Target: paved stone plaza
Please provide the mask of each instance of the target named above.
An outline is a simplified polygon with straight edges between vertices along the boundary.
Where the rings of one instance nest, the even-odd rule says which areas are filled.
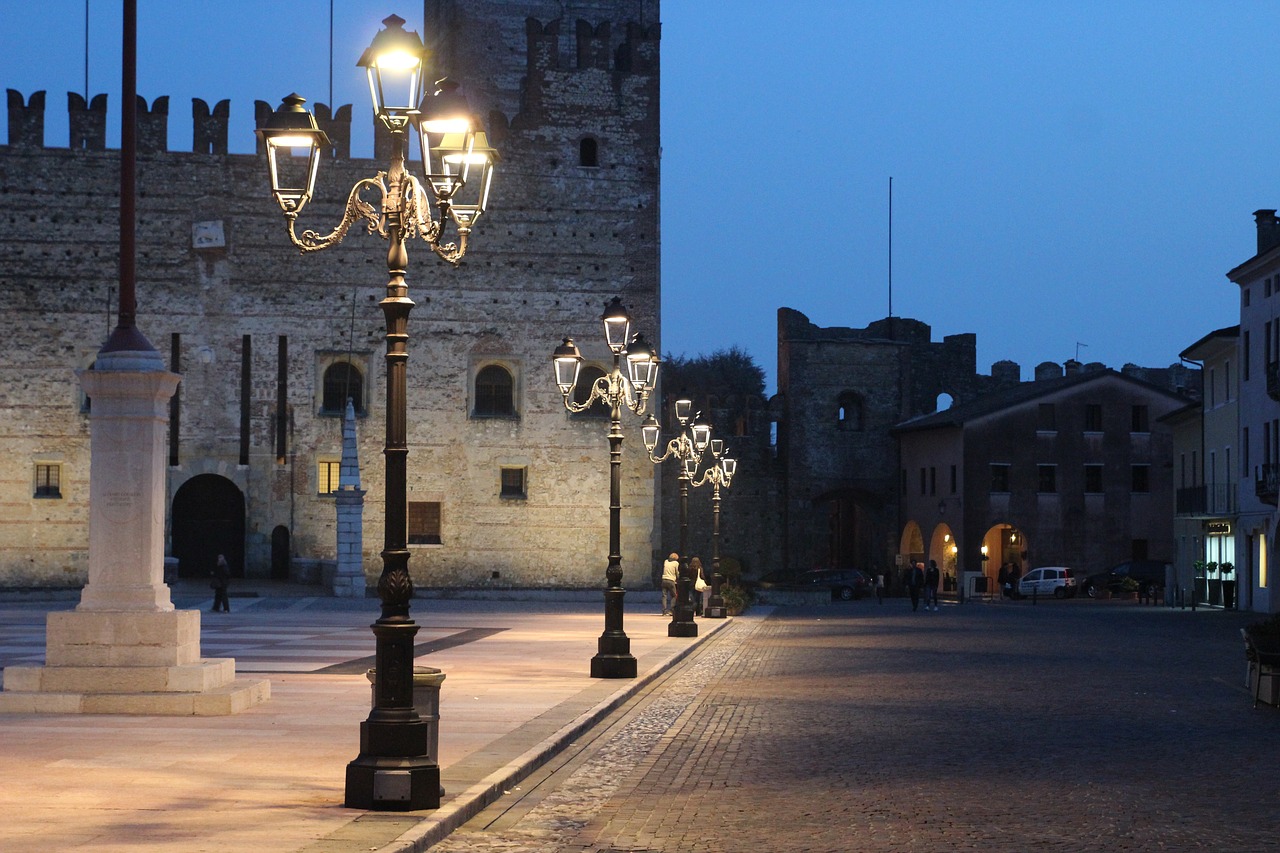
[[[902,600],[810,610],[783,610],[755,624],[741,623],[719,636],[657,687],[605,736],[558,762],[558,771],[538,785],[536,779],[438,846],[441,851],[801,851],[1262,850],[1276,844],[1275,804],[1280,787],[1280,712],[1266,705],[1255,710],[1244,688],[1243,614],[1159,609],[1118,602],[1029,602],[944,607],[941,612],[911,613]]]
[[[941,611],[912,613],[904,600],[756,611],[727,623],[704,622],[698,641],[667,639],[656,604],[635,596],[626,621],[643,677],[638,685],[588,679],[585,667],[602,624],[598,603],[425,601],[416,606],[426,662],[445,669],[440,765],[449,794],[439,812],[368,815],[341,808],[341,767],[354,756],[357,723],[367,711],[367,625],[377,603],[279,597],[233,601],[231,616],[204,615],[206,652],[236,656],[239,668],[272,678],[272,702],[244,714],[214,720],[20,715],[0,719],[0,774],[26,783],[0,787],[0,850],[328,853],[438,851],[922,851],[1261,850],[1273,845],[1280,774],[1280,710],[1250,707],[1239,629],[1254,616],[1085,600],[947,605]],[[41,608],[0,605],[0,664],[39,661]],[[461,803],[487,779],[509,778],[498,801],[469,822]]]

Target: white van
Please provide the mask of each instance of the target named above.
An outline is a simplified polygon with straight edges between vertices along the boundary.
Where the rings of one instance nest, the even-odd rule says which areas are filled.
[[[1073,570],[1065,567],[1045,567],[1031,570],[1020,578],[1018,584],[1019,597],[1044,596],[1051,595],[1056,598],[1074,597],[1077,588]]]

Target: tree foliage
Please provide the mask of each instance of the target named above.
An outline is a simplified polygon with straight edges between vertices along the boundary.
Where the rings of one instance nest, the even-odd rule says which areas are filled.
[[[696,397],[711,394],[723,397],[735,394],[744,400],[752,397],[763,398],[765,386],[765,372],[746,351],[737,346],[718,350],[709,355],[683,356],[665,355],[662,367],[663,374],[662,381],[668,395],[686,393]]]

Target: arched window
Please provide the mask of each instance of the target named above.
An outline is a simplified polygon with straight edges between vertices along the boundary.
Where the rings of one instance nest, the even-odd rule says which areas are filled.
[[[339,360],[326,368],[323,379],[323,393],[321,414],[344,415],[348,397],[352,400],[356,413],[365,414],[363,386],[363,376],[359,368],[349,362]]]
[[[599,167],[599,157],[598,144],[597,140],[591,137],[585,137],[580,142],[580,165],[586,167]]]
[[[573,398],[575,403],[580,405],[586,402],[596,381],[605,376],[605,372],[598,367],[588,365],[582,368],[575,386]],[[601,400],[597,398],[590,408],[580,414],[585,417],[609,417],[611,413],[609,407]]]
[[[846,391],[841,394],[838,399],[838,427],[843,430],[858,431],[863,430],[863,402],[861,397],[855,393]]]
[[[935,411],[943,411],[952,407],[954,400],[950,394],[944,392],[937,396],[935,404]]]
[[[477,373],[475,381],[474,412],[475,417],[509,417],[515,415],[514,398],[514,384],[512,374],[505,368],[499,365],[488,365]]]

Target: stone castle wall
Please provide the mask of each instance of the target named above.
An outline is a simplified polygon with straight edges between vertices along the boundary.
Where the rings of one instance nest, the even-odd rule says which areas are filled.
[[[586,66],[572,47],[586,30],[563,21],[559,63],[527,55],[531,30],[550,27],[557,3],[436,3],[445,24],[439,57],[486,117],[501,157],[490,205],[458,270],[434,259],[423,242],[410,246],[409,500],[441,503],[441,544],[412,546],[411,572],[421,586],[600,586],[607,555],[608,455],[605,425],[566,414],[551,376],[550,353],[563,335],[574,335],[590,361],[607,364],[599,318],[607,299],[619,294],[649,337],[658,343],[658,25],[631,21],[636,3],[592,2]],[[291,245],[269,191],[263,157],[226,154],[226,105],[193,104],[197,152],[164,151],[167,98],[151,107],[138,159],[138,325],[182,377],[170,445],[169,499],[195,478],[210,474],[234,484],[244,500],[243,574],[270,575],[273,536],[285,529],[294,561],[335,558],[335,500],[317,493],[317,462],[341,457],[341,417],[321,413],[323,373],[332,362],[350,359],[366,376],[358,438],[365,498],[364,564],[370,580],[381,570],[384,407],[385,242],[354,229],[339,247],[302,257]],[[0,150],[0,287],[11,332],[0,365],[0,427],[7,449],[0,466],[0,586],[62,586],[82,583],[87,569],[88,415],[72,371],[88,367],[113,323],[117,285],[119,157],[95,130],[106,98],[72,106],[74,148],[45,147],[42,96],[9,92],[10,139]],[[315,109],[340,142],[299,225],[325,232],[338,223],[349,186],[385,167],[385,162],[344,157],[351,109]],[[624,450],[623,567],[647,566],[653,548],[654,472],[642,455],[637,431]],[[516,417],[475,417],[474,375],[491,363],[505,367],[514,377]],[[60,467],[60,498],[36,497],[34,480],[41,464]],[[500,468],[526,469],[527,497],[500,498]],[[583,140],[593,139],[598,165],[582,165]]]

